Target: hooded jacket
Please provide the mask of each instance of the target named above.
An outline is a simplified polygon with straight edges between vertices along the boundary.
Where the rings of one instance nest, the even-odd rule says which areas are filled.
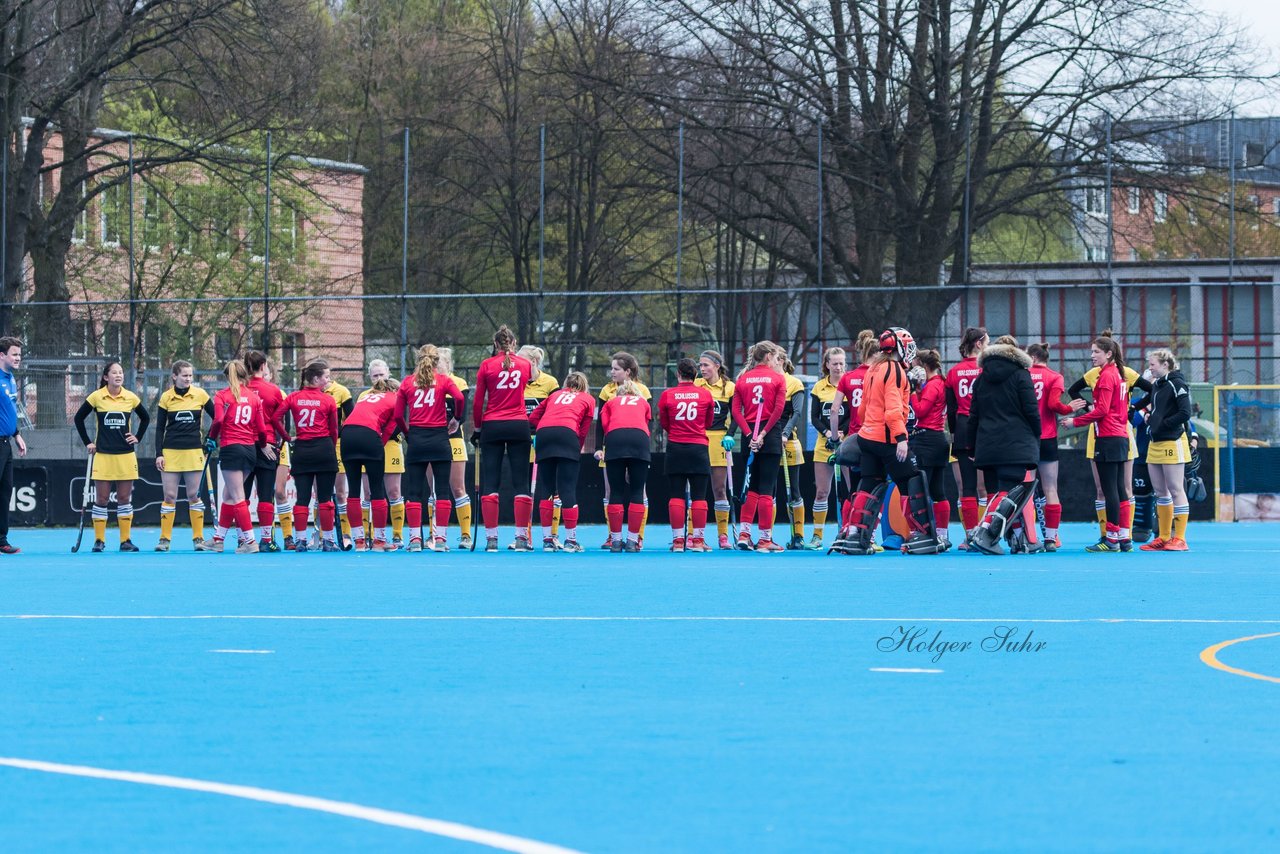
[[[1029,370],[1032,363],[1030,357],[1020,349],[1007,345],[987,346],[978,358],[983,372],[974,383],[968,423],[970,447],[974,447],[974,464],[980,468],[1007,465],[1036,465],[1039,461],[1041,426],[1037,401]]]
[[[1151,410],[1147,420],[1147,428],[1152,441],[1171,441],[1180,439],[1187,429],[1187,425],[1191,417],[1191,401],[1189,389],[1184,375],[1178,370],[1174,370],[1164,377],[1154,382],[1151,397]]]

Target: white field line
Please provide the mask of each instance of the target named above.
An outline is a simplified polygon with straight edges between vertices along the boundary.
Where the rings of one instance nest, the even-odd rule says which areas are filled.
[[[163,775],[123,771],[5,757],[0,757],[0,766],[48,773],[126,782],[168,788],[202,792],[327,813],[458,840],[518,854],[579,854],[571,849],[451,822],[344,802],[253,787]]]
[[[324,621],[391,622],[731,622],[830,623],[1015,623],[1050,624],[1130,623],[1143,624],[1280,625],[1280,618],[1249,619],[1097,617],[1072,618],[954,617],[921,616],[913,617],[765,616],[711,616],[681,615],[661,616],[505,615],[269,615],[247,614],[143,615],[41,614],[0,614],[0,620],[138,621]]]
[[[214,649],[209,651],[210,653],[231,654],[257,654],[261,655],[270,654],[274,654],[275,650],[245,649]]]
[[[943,673],[944,671],[940,669],[922,668],[874,668],[869,668],[869,672],[898,673],[925,674],[932,674]]]

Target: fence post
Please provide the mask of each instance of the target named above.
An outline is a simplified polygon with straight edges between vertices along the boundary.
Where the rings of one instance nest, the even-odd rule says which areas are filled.
[[[1224,373],[1223,384],[1231,384],[1234,380],[1233,346],[1234,318],[1234,278],[1237,247],[1236,198],[1235,114],[1234,110],[1230,113],[1228,133],[1229,183],[1229,236],[1228,259],[1228,279],[1223,296],[1226,313],[1224,360]]]
[[[544,272],[545,250],[545,151],[546,127],[544,123],[540,125],[539,146],[539,224],[538,269],[537,332],[537,337],[540,341],[544,333]]]
[[[134,233],[134,140],[131,132],[128,136],[127,198],[128,210],[128,285],[129,307],[129,371],[127,378],[130,388],[137,388],[137,342],[139,331],[137,325],[137,304],[135,290],[135,270],[136,260],[135,256]]]
[[[684,159],[684,119],[679,122],[678,133],[677,223],[676,246],[676,271],[675,275],[677,316],[676,327],[676,355],[679,359],[683,352],[682,340],[683,326],[682,265],[683,241]]]
[[[400,353],[400,375],[404,376],[407,371],[406,349],[408,345],[408,322],[407,299],[408,290],[407,277],[408,252],[409,202],[409,184],[410,142],[409,129],[406,125],[403,129],[403,170],[402,235],[402,281]]]
[[[270,329],[270,266],[272,187],[272,133],[268,130],[266,136],[266,183],[265,192],[263,290],[263,331],[262,348],[264,353],[269,353],[271,344]]]

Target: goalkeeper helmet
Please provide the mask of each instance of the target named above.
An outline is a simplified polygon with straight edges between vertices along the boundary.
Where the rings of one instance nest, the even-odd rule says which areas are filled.
[[[908,364],[915,360],[917,353],[917,346],[910,332],[903,327],[891,327],[880,334],[879,340],[879,347],[882,352],[894,352],[900,361]]]

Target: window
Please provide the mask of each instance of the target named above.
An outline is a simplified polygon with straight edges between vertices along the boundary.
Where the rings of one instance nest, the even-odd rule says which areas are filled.
[[[1131,248],[1129,251],[1129,261],[1139,261],[1139,251],[1135,248]]]
[[[197,195],[194,190],[187,188],[180,188],[175,192],[173,213],[175,218],[174,233],[174,244],[183,253],[192,253],[198,248],[200,215]]]
[[[1106,242],[1094,242],[1086,245],[1086,253],[1088,261],[1097,262],[1102,262],[1107,260],[1110,254]]]
[[[226,362],[235,357],[240,348],[240,332],[233,328],[218,329],[215,339],[215,349],[217,361],[221,363]]]
[[[1187,218],[1187,222],[1189,226],[1197,226],[1199,223],[1199,219],[1196,206],[1188,204],[1186,208]]]
[[[107,186],[99,196],[99,239],[102,244],[108,246],[118,246],[122,244],[127,234],[128,224],[128,185],[118,183]]]
[[[77,213],[73,227],[72,240],[77,243],[82,243],[86,242],[88,233],[88,214],[85,183],[80,183],[80,209]]]
[[[165,228],[166,219],[165,214],[166,203],[162,198],[160,192],[155,187],[147,186],[144,191],[143,202],[143,244],[153,250],[157,250],[167,243]]]
[[[1243,143],[1242,158],[1242,165],[1246,168],[1257,166],[1261,166],[1264,162],[1265,156],[1265,146],[1260,142],[1253,142],[1247,141]]]
[[[1258,231],[1261,208],[1261,203],[1259,195],[1248,195],[1246,201],[1246,207],[1244,213],[1248,216],[1251,221],[1251,228]]]
[[[1154,194],[1154,220],[1157,224],[1166,222],[1168,214],[1168,196],[1167,192],[1158,190]]]
[[[229,257],[239,245],[239,214],[233,206],[225,201],[216,206],[214,215],[210,223],[211,237],[211,247],[216,254],[221,257]]]
[[[1280,196],[1276,196],[1271,200],[1272,214],[1276,216],[1280,216]]]
[[[164,371],[166,359],[163,350],[164,337],[160,327],[153,325],[149,325],[144,328],[143,343],[143,364],[145,369],[151,371]]]
[[[1091,186],[1085,188],[1085,209],[1087,214],[1097,216],[1105,216],[1107,212],[1105,201],[1105,191],[1103,187],[1097,187]]]
[[[1140,212],[1141,192],[1139,188],[1135,187],[1131,187],[1127,189],[1127,210],[1129,214],[1137,214]]]

